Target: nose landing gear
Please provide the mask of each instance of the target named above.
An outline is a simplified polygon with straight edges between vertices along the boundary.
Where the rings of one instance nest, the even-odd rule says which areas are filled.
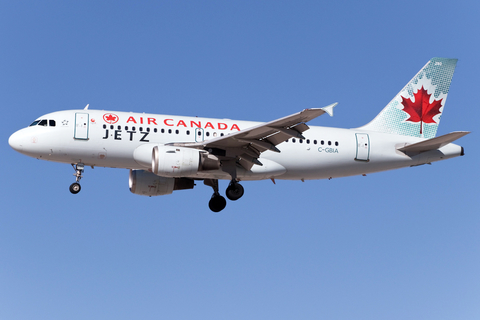
[[[76,177],[76,182],[72,183],[69,188],[70,192],[73,194],[77,194],[81,189],[79,182],[82,177],[82,174],[84,170],[84,164],[82,163],[78,163],[76,164],[72,164],[73,169],[74,167],[75,172],[74,176]]]

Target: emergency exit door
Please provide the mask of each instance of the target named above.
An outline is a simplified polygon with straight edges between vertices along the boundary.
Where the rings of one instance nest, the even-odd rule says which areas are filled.
[[[369,137],[368,134],[358,133],[357,132],[356,137],[357,147],[355,160],[364,161],[369,161],[370,145]]]
[[[74,137],[75,139],[88,140],[89,119],[89,114],[87,113],[76,113],[75,116],[75,126]]]

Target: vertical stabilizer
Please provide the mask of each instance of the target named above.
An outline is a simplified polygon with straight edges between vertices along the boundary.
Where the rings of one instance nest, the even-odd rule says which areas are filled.
[[[371,122],[360,128],[368,130],[410,136],[420,137],[429,139],[435,137],[443,110],[457,61],[457,59],[437,58],[432,58],[415,76],[394,98]]]

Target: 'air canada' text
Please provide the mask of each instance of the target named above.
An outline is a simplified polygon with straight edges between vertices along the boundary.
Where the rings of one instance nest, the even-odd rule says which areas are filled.
[[[132,116],[130,116],[125,123],[130,124],[163,125],[170,127],[198,128],[217,130],[228,130],[232,131],[235,130],[240,131],[239,126],[235,123],[230,125],[225,123],[219,122],[214,122],[197,120],[183,121],[185,120],[164,119],[157,122],[157,118],[146,118],[140,117],[136,118]]]

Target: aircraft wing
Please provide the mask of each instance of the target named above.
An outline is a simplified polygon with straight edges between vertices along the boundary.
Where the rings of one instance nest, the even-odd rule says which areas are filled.
[[[331,117],[333,114],[333,108],[338,104],[335,103],[323,108],[318,108],[306,109],[297,113],[275,120],[220,137],[195,143],[174,143],[174,145],[209,150],[209,152],[219,156],[237,160],[240,164],[248,170],[255,164],[263,165],[257,160],[261,153],[268,150],[276,152],[281,152],[276,146],[290,138],[294,138],[305,139],[302,133],[310,128],[305,123],[327,112]]]

